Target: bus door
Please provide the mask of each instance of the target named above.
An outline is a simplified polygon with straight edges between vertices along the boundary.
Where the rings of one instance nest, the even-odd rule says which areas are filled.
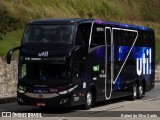
[[[113,66],[112,68],[113,64],[113,61],[115,61],[111,58],[113,58],[113,51],[112,53],[113,49],[113,42],[111,40],[111,28],[109,27],[105,27],[105,38],[106,44],[105,59],[105,96],[106,100],[110,99],[112,92],[112,84],[113,78],[112,80],[113,76],[113,72],[112,72],[113,70]]]
[[[104,83],[105,79],[105,65],[106,49],[105,32],[105,26],[100,24],[92,23],[91,33],[90,35],[89,44],[89,48],[88,50],[89,54],[89,58],[87,66],[89,73],[88,73],[91,81],[95,86],[96,84],[97,94],[97,100],[103,100],[105,99],[104,90],[105,92],[105,87]]]
[[[108,26],[108,28],[103,25],[97,24],[92,24],[91,34],[89,44],[89,68],[88,66],[90,73],[90,79],[92,79],[92,82],[96,85],[97,89],[97,99],[102,100],[103,100],[110,97],[111,91],[111,54],[111,30]],[[107,43],[108,41],[108,45]]]

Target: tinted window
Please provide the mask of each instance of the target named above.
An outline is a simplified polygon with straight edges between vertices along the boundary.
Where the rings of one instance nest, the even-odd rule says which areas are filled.
[[[96,25],[96,23],[93,27],[92,36],[91,42],[91,46],[94,45],[92,46],[97,45],[105,45],[105,30],[103,26],[99,25]]]
[[[28,25],[25,32],[23,39],[23,43],[61,43],[72,44],[73,38],[74,37],[75,25]]]
[[[136,32],[121,30],[114,30],[113,39],[115,45],[130,46],[132,46],[135,40],[137,33]]]
[[[110,29],[106,29],[106,39],[107,45],[111,45],[111,36]]]
[[[78,27],[76,40],[76,44],[88,44],[89,40],[91,27],[91,23],[86,23],[84,24],[80,24]]]

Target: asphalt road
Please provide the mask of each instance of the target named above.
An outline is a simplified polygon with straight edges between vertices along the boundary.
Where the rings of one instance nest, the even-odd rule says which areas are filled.
[[[5,104],[1,104],[0,107],[0,113],[3,112],[19,113],[22,115],[23,113],[23,115],[27,113],[27,115],[31,113],[41,113],[37,115],[42,115],[42,119],[44,117],[49,117],[46,119],[51,119],[53,120],[53,116],[56,120],[64,119],[62,120],[71,119],[81,119],[83,116],[83,120],[87,119],[88,120],[88,117],[94,119],[106,119],[106,117],[115,120],[113,119],[121,118],[122,120],[128,118],[132,119],[136,118],[149,119],[160,119],[160,83],[157,83],[152,91],[146,93],[146,94],[142,99],[133,101],[130,101],[126,98],[124,98],[116,99],[104,102],[100,102],[96,104],[96,106],[89,110],[83,110],[81,107],[81,106],[65,109],[59,108],[51,108],[47,110],[45,109],[40,109],[39,107],[23,106],[18,106],[16,102]],[[17,114],[14,114],[14,117],[17,118],[15,115]],[[7,119],[12,119],[13,120],[13,118],[9,118]],[[38,118],[33,118],[36,119],[40,119]]]

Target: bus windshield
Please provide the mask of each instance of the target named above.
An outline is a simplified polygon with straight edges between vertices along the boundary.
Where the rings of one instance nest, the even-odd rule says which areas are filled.
[[[24,81],[37,84],[38,83],[44,82],[47,83],[52,83],[59,82],[70,81],[69,77],[67,73],[66,66],[65,64],[56,64],[52,62],[27,62],[29,63],[25,62],[21,62],[20,66],[19,67],[19,78]]]
[[[23,44],[28,43],[59,43],[72,44],[73,42],[74,33],[75,29],[75,25],[42,25],[38,24],[40,25],[28,25],[26,28],[23,39]]]

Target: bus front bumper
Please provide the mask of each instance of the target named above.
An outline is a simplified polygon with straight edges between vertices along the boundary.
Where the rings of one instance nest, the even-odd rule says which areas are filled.
[[[41,94],[25,93],[26,94],[17,93],[17,100],[19,105],[24,105],[39,106],[54,107],[68,107],[72,106],[71,103],[72,98],[72,94],[71,93],[63,95],[53,94]]]

